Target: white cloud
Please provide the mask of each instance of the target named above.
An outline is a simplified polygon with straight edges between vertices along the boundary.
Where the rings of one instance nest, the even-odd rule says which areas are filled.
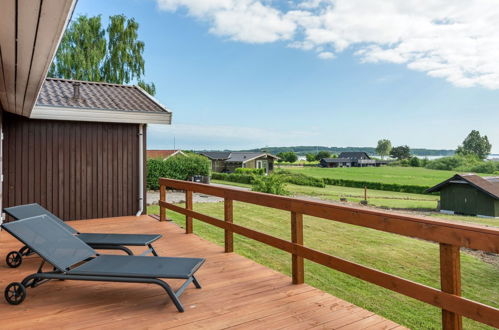
[[[286,41],[290,47],[316,51],[320,58],[333,58],[334,54],[350,49],[364,62],[387,62],[406,65],[410,69],[424,72],[433,77],[442,78],[457,86],[467,87],[476,86],[499,90],[499,0],[403,0],[302,0],[288,6],[287,10],[277,6],[278,1],[266,0],[156,0],[160,9],[171,11],[186,9],[188,14],[210,24],[210,32],[237,41],[255,43]]]
[[[318,52],[318,57],[322,59],[331,59],[335,58],[335,57],[334,53],[325,51],[324,53],[324,51],[319,53]]]

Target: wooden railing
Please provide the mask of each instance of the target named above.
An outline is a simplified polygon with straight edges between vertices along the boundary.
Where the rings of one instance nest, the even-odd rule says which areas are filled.
[[[306,259],[432,305],[442,309],[442,328],[447,329],[462,329],[462,316],[499,328],[499,309],[461,297],[460,247],[464,247],[488,252],[499,253],[499,229],[457,223],[423,218],[319,202],[209,185],[176,180],[160,178],[160,220],[166,220],[166,209],[186,215],[186,233],[193,233],[192,219],[194,218],[223,229],[225,233],[225,252],[233,252],[233,233],[247,237],[292,254],[292,283],[297,284],[304,283],[304,259]],[[437,242],[440,246],[440,270],[441,286],[440,290],[330,255],[303,245],[303,215],[307,215],[369,228],[391,233]],[[279,238],[233,223],[233,200],[291,212],[291,241]],[[192,192],[201,193],[224,198],[224,220],[218,219],[192,210]],[[166,202],[166,187],[186,191],[186,208]]]

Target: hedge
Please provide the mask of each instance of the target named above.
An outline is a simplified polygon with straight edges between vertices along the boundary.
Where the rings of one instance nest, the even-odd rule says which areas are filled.
[[[171,157],[165,160],[159,159],[147,159],[147,189],[154,190],[159,190],[159,178],[163,177],[181,180],[189,180],[192,176],[197,175],[210,176],[211,162],[205,157],[197,155],[190,155],[186,157]]]
[[[221,173],[214,172],[211,176],[212,179],[221,180],[240,183],[247,184],[252,184],[254,180],[254,176],[252,175],[241,174],[233,173]]]
[[[324,188],[326,185],[323,179],[310,176],[300,173],[294,173],[287,171],[276,171],[276,175],[281,176],[285,182],[297,185],[307,186],[318,187]]]
[[[399,184],[391,184],[375,182],[371,182],[350,180],[339,179],[327,178],[323,178],[324,182],[329,185],[343,186],[347,187],[362,188],[366,187],[370,189],[409,193],[423,194],[430,186],[405,185]]]
[[[275,172],[275,175],[282,177],[284,182],[297,185],[317,187],[324,187],[327,185],[332,185],[359,188],[367,187],[369,189],[390,191],[399,192],[423,194],[430,186],[403,185],[401,184],[392,184],[373,182],[350,180],[326,178],[319,178],[313,177],[303,174],[299,174],[289,173],[289,171],[282,170]],[[216,179],[221,180],[246,184],[252,184],[254,181],[254,176],[234,173],[230,174],[222,173],[212,173],[212,179]]]
[[[234,173],[239,174],[243,174],[252,175],[250,174],[259,175],[264,175],[265,173],[265,169],[261,168],[257,169],[258,168],[236,168],[234,172]]]

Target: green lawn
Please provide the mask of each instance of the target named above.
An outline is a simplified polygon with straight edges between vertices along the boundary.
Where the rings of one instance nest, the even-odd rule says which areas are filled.
[[[352,261],[434,287],[439,288],[439,250],[437,244],[378,231],[312,217],[304,216],[305,245],[331,254]],[[440,328],[440,310],[431,306],[311,262],[306,262],[306,282],[311,285],[411,328],[418,329]],[[468,298],[499,307],[499,267],[482,261],[476,257],[463,252],[461,258],[462,267],[463,295]],[[238,224],[285,239],[290,239],[290,216],[288,212],[237,202],[234,205],[234,221]],[[235,234],[235,251],[257,262],[290,276],[290,254]],[[194,233],[223,246],[223,232],[219,228],[194,220]],[[223,219],[223,203],[196,203],[193,210]],[[168,211],[168,216],[183,228],[185,221],[184,216]],[[465,329],[478,329],[487,327],[465,318]],[[147,210],[151,213],[159,213],[158,206],[152,206]]]
[[[368,199],[369,205],[376,207],[403,210],[421,210],[420,215],[436,217],[442,219],[482,225],[499,227],[499,219],[484,218],[473,216],[454,215],[444,214],[435,211],[431,212],[430,210],[435,210],[440,196],[394,192],[368,189]],[[312,197],[324,200],[339,201],[342,197],[347,199],[347,201],[357,203],[364,199],[364,189],[329,185],[324,188],[293,185],[288,183],[286,189],[295,197]],[[211,180],[216,183],[241,187],[250,188],[251,185],[219,180]]]
[[[404,193],[368,189],[367,194],[368,203],[373,206],[386,208],[399,209],[436,209],[439,196]],[[287,184],[286,189],[295,197],[309,196],[325,200],[338,201],[342,198],[346,198],[348,202],[358,203],[364,199],[364,189],[329,185],[324,188],[317,187],[301,186],[291,184]],[[250,185],[236,183],[218,180],[213,180],[211,182],[250,188]]]
[[[281,167],[287,170],[294,171],[316,177],[362,181],[375,182],[394,184],[428,186],[433,186],[453,176],[457,172],[453,171],[432,170],[424,168],[408,167],[403,167],[381,166],[383,167],[343,168],[331,168],[309,167]]]

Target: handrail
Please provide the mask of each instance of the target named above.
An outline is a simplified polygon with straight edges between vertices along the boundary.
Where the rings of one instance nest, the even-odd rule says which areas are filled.
[[[223,229],[225,233],[225,252],[233,252],[233,232],[282,250],[292,254],[292,276],[294,284],[304,283],[304,258],[427,303],[442,309],[442,325],[444,329],[462,329],[462,316],[499,328],[499,309],[461,297],[460,254],[460,246],[490,252],[499,253],[499,229],[473,225],[460,224],[442,220],[436,220],[388,212],[365,209],[249,191],[170,179],[160,178],[160,220],[166,220],[166,209],[186,215],[186,233],[192,233],[192,219],[194,218]],[[402,235],[436,242],[440,244],[440,260],[441,290],[437,289],[355,263],[303,246],[303,214]],[[233,201],[244,202],[291,212],[291,241],[282,239],[233,223]],[[224,198],[224,220],[218,219],[192,210],[192,192],[197,192]],[[166,187],[186,191],[186,209],[166,202]]]

